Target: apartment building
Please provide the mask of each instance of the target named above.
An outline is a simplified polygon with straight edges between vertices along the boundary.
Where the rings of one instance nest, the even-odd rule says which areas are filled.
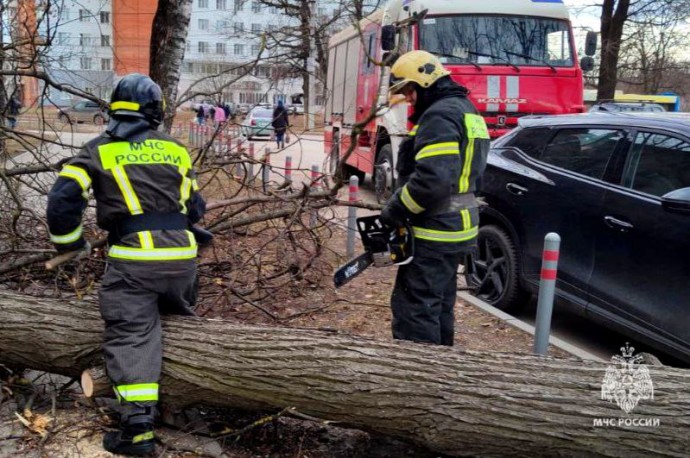
[[[202,93],[219,93],[224,101],[238,104],[247,103],[271,102],[301,91],[302,82],[287,65],[277,65],[268,59],[271,51],[262,50],[262,36],[289,25],[292,20],[277,8],[265,6],[256,0],[193,0],[193,7],[181,76],[179,94],[189,90]],[[40,1],[37,7],[39,29],[49,42],[42,63],[55,79],[107,99],[117,78],[133,71],[148,73],[151,27],[157,4],[157,0],[53,0],[49,11],[42,11]],[[315,13],[323,16],[332,15],[338,6],[335,0],[317,0]],[[53,103],[63,105],[71,102],[71,96],[52,90],[50,96]]]

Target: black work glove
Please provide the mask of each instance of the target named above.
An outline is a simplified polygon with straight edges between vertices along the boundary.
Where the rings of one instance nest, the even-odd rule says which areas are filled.
[[[403,226],[407,219],[407,212],[400,200],[399,195],[400,191],[396,191],[382,210],[379,218],[384,225],[393,228]]]

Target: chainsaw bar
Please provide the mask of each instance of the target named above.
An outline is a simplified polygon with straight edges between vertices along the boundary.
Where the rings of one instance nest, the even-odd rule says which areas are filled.
[[[338,269],[334,275],[334,279],[335,287],[338,288],[344,285],[360,274],[374,262],[373,256],[370,252],[366,252],[352,259]]]

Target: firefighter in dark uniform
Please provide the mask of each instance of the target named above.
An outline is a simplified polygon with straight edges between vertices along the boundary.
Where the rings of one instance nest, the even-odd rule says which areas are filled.
[[[458,266],[475,244],[478,231],[478,210],[474,193],[477,180],[485,170],[489,144],[489,135],[484,121],[467,97],[469,91],[454,82],[436,57],[426,51],[411,51],[401,56],[392,66],[390,93],[403,95],[414,110],[410,120],[414,126],[400,147],[397,166],[398,176],[398,188],[382,211],[381,220],[394,228],[404,221],[411,223],[415,242],[414,258],[411,263],[399,267],[391,300],[393,318],[392,325],[393,338],[452,346],[454,337],[454,306],[456,299]]]
[[[110,452],[137,455],[147,454],[155,450],[153,424],[162,357],[162,339],[160,313],[192,315],[197,292],[196,269],[197,244],[191,227],[205,212],[205,204],[199,193],[188,150],[173,138],[156,130],[163,119],[164,103],[160,87],[147,76],[130,73],[118,83],[111,98],[109,123],[106,132],[84,145],[79,154],[64,165],[49,195],[47,215],[51,239],[60,252],[80,250],[87,254],[91,248],[82,236],[82,214],[87,205],[89,188],[96,199],[97,222],[109,235],[108,263],[99,294],[100,310],[105,323],[104,343],[103,347],[107,372],[121,406],[120,430],[104,435],[104,448]]]

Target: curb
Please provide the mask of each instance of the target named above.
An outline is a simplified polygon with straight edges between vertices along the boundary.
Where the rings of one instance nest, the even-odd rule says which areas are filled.
[[[514,327],[531,335],[534,336],[535,332],[535,327],[520,320],[465,292],[458,292],[457,296],[464,301],[484,311]],[[552,335],[549,338],[549,344],[554,346],[572,355],[582,359],[600,362],[607,362],[607,361],[581,348]]]

